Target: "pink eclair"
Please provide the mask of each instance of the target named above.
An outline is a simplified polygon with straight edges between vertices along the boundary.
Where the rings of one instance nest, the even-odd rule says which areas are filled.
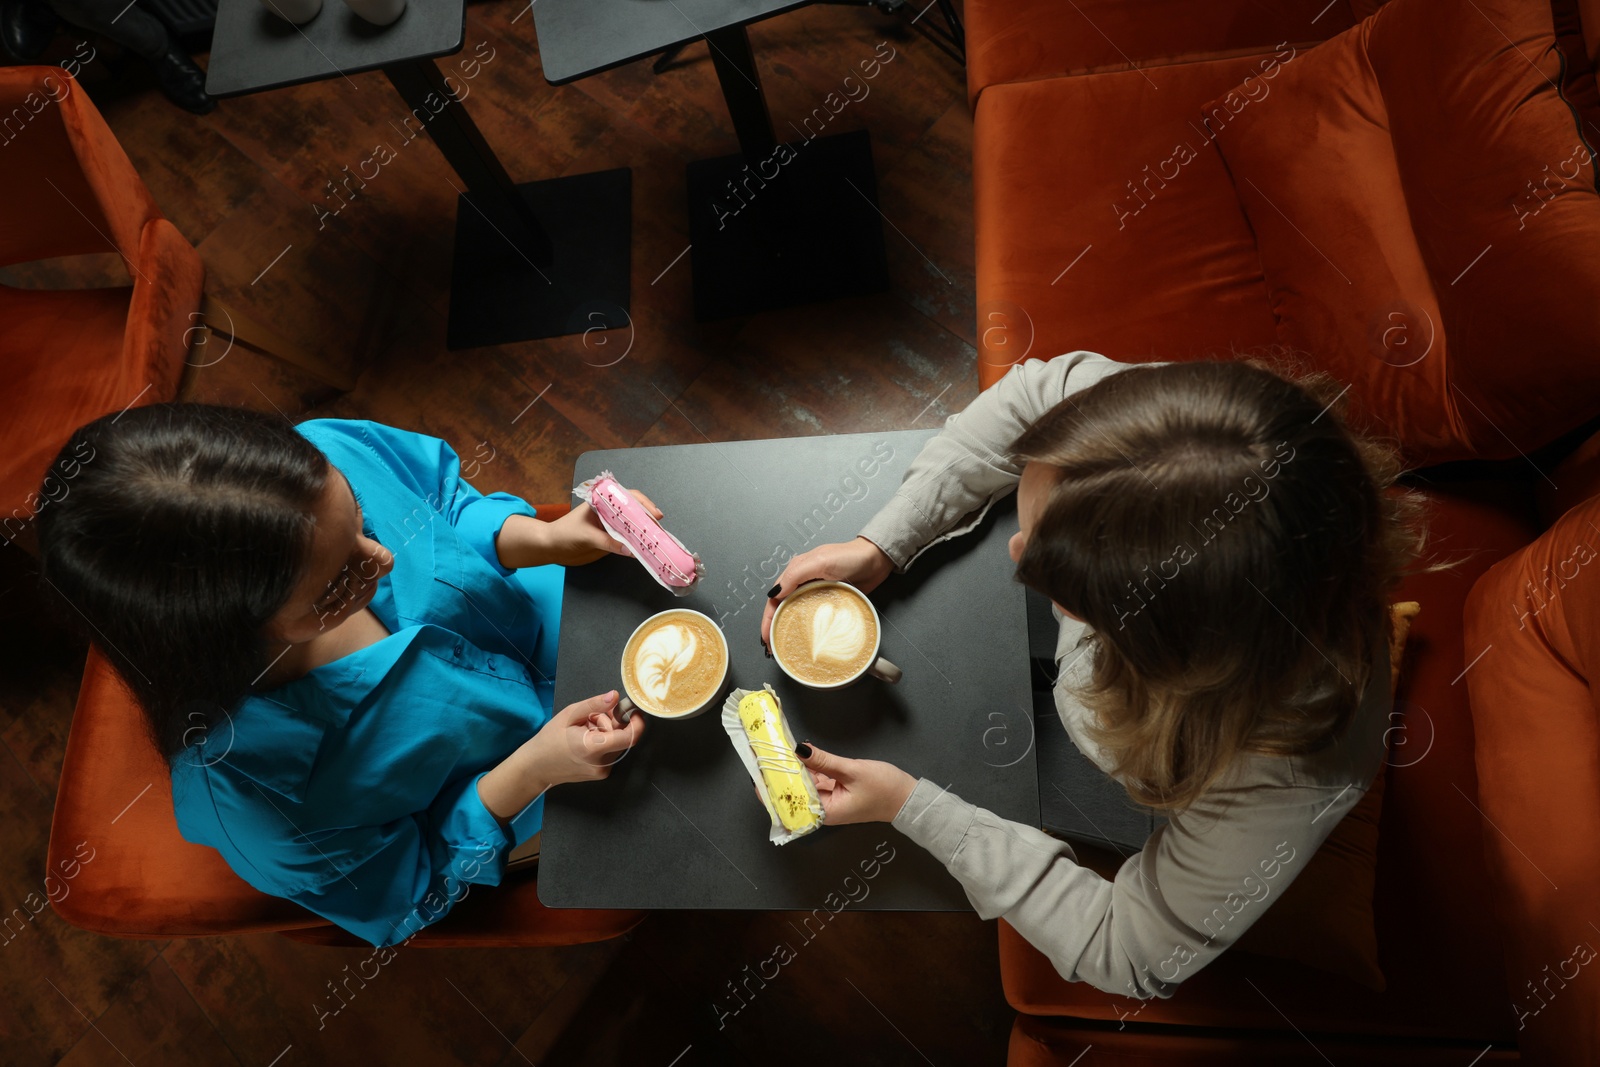
[[[657,521],[637,499],[615,480],[611,472],[606,471],[576,487],[574,494],[592,506],[601,522],[614,538],[624,544],[659,584],[680,596],[690,592],[704,573],[704,564]]]

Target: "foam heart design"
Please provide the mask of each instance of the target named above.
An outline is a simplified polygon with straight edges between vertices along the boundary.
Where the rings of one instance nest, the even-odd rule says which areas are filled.
[[[817,607],[812,619],[812,641],[811,650],[813,659],[820,662],[849,663],[859,656],[867,640],[866,626],[860,615],[838,608],[832,603],[823,603]]]

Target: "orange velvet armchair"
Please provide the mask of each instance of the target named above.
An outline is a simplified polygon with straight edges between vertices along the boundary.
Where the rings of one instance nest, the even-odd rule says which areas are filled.
[[[55,257],[114,252],[123,257],[131,287],[43,291],[0,285],[0,394],[17,399],[0,429],[0,503],[7,542],[26,535],[46,471],[70,433],[82,423],[132,405],[170,400],[177,394],[189,340],[201,306],[205,273],[199,255],[158,209],[129,160],[76,80],[57,66],[0,68],[0,267]]]
[[[103,657],[91,650],[79,696],[59,784],[48,853],[48,870],[76,870],[72,892],[54,905],[57,914],[74,925],[103,934],[132,938],[164,938],[275,930],[309,943],[356,947],[363,942],[295,903],[260,893],[237,876],[215,850],[183,840],[175,823],[168,772],[146,736],[139,709]],[[442,920],[417,932],[410,944],[437,947],[533,947],[581,943],[618,937],[642,921],[642,911],[548,910],[537,898],[535,877],[511,873],[496,888],[475,887]],[[551,520],[568,511],[567,505],[539,506],[539,517]]]
[[[79,82],[59,66],[0,67],[0,267],[71,256],[116,253],[125,264],[131,286],[86,289],[35,289],[0,284],[0,394],[16,400],[0,430],[0,524],[5,539],[32,551],[31,518],[41,504],[41,488],[51,463],[72,431],[92,419],[136,405],[169,401],[178,395],[191,345],[205,344],[208,331],[288,362],[339,389],[354,387],[351,374],[205,295],[205,269],[197,251],[163,214]],[[43,502],[70,489],[70,472],[62,472],[42,493]]]

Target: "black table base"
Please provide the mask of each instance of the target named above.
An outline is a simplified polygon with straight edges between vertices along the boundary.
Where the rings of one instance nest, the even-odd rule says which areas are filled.
[[[594,329],[614,329],[629,326],[631,251],[631,171],[623,168],[521,184],[515,187],[546,230],[552,251],[548,264],[541,265],[512,241],[472,191],[460,196],[457,211],[447,341],[449,350],[584,333]]]
[[[629,174],[624,169],[521,185],[514,183],[457,94],[459,83],[441,71],[435,60],[462,50],[466,13],[462,0],[410,0],[406,12],[390,26],[374,27],[338,3],[301,26],[292,25],[252,0],[220,0],[206,83],[211,95],[233,96],[381,69],[411,112],[394,128],[410,140],[415,128],[426,132],[457,176],[458,200],[447,345],[451,350],[628,326],[631,194]],[[457,62],[456,77],[473,78],[492,56]]]
[[[631,252],[631,177],[627,168],[515,185],[432,60],[418,60],[385,67],[383,71],[410,107],[467,188],[458,197],[447,343],[452,350],[626,327],[629,320]]]
[[[690,163],[687,172],[691,249],[696,319],[708,321],[889,289],[885,244],[869,138],[864,130],[844,134],[791,141],[753,164],[744,153]]]

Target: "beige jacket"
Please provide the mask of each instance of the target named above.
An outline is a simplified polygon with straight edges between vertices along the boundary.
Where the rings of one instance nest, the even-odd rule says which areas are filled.
[[[1291,883],[1339,820],[1356,804],[1381,767],[1390,708],[1387,643],[1377,647],[1372,680],[1350,729],[1339,743],[1309,757],[1246,756],[1189,811],[1171,818],[1109,881],[1077,863],[1071,846],[1035,827],[1008,821],[959,798],[950,784],[921,779],[892,825],[944,862],[983,919],[1002,917],[1048,957],[1062,976],[1120,995],[1165,997],[1235,941]],[[972,530],[995,501],[1014,488],[1022,472],[1006,452],[1021,431],[1070,394],[1127,367],[1095,353],[1073,352],[1049,361],[1023,362],[944,425],[913,462],[898,492],[861,532],[904,570],[929,545]],[[1105,769],[1107,763],[1083,732],[1088,712],[1072,691],[1089,677],[1088,646],[1080,646],[1086,626],[1056,614],[1062,625],[1056,652],[1059,674],[1053,696],[1063,725],[1084,754]]]

